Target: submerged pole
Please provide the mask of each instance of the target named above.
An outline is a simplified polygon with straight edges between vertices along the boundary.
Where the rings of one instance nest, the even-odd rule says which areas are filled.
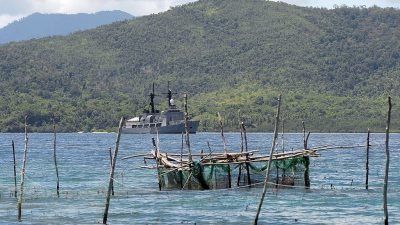
[[[120,139],[122,127],[124,122],[124,118],[123,117],[120,119],[119,126],[116,140],[113,158],[112,162],[112,166],[110,172],[108,189],[107,193],[105,209],[103,217],[103,224],[107,224],[108,212],[109,207],[110,203],[110,199],[112,188],[112,182],[114,178],[114,172],[116,164],[117,157]]]
[[[369,175],[369,154],[370,138],[370,131],[369,127],[367,132],[366,149],[366,172],[365,185],[365,189],[369,190],[368,189]]]
[[[13,172],[14,178],[14,197],[17,197],[17,185],[16,170],[16,164],[15,149],[15,145],[13,140],[12,141],[13,160],[13,168],[14,172],[13,170],[14,174]]]
[[[385,161],[385,169],[384,180],[383,195],[383,199],[384,219],[384,224],[387,225],[388,223],[388,217],[387,198],[388,181],[389,171],[390,156],[389,149],[389,133],[390,127],[391,113],[392,105],[391,101],[391,97],[389,95],[388,100],[388,111],[386,129],[385,151],[385,156],[386,154]]]
[[[258,220],[259,216],[262,206],[264,199],[266,194],[268,181],[269,177],[270,169],[272,161],[272,158],[276,143],[278,134],[279,119],[281,102],[281,95],[279,95],[278,100],[277,112],[276,115],[274,132],[274,136],[270,153],[267,168],[266,175],[264,180],[264,184],[263,191],[261,197],[261,199],[258,206],[256,216],[253,224],[256,225],[258,224]]]
[[[53,141],[53,157],[56,171],[57,185],[57,197],[59,197],[59,176],[57,163],[56,150],[56,127],[54,117],[53,119],[53,132],[54,136]]]
[[[27,155],[28,145],[27,126],[27,114],[25,117],[25,140],[24,155],[22,167],[21,172],[21,177],[20,192],[18,200],[18,221],[21,222],[22,222],[22,206],[24,181],[26,165]]]

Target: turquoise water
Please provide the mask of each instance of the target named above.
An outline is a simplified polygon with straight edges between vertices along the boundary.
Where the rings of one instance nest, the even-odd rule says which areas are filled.
[[[114,147],[116,134],[57,134],[57,151],[60,179],[60,199],[56,194],[56,179],[53,161],[52,134],[29,134],[28,153],[23,208],[23,224],[93,224],[102,223],[110,163],[108,147]],[[372,147],[370,153],[370,190],[364,190],[365,174],[365,148],[332,150],[322,152],[320,157],[311,159],[310,172],[311,190],[300,188],[273,190],[269,189],[264,204],[260,218],[260,224],[381,224],[383,220],[382,199],[384,155],[384,134],[372,134],[371,139]],[[146,153],[152,148],[151,139],[154,135],[122,135],[116,171],[115,195],[111,200],[108,224],[249,224],[253,221],[262,188],[245,188],[225,190],[193,191],[158,191],[157,177],[154,170],[139,168],[144,165],[143,157],[121,160],[123,156]],[[23,155],[24,141],[23,134],[0,134],[0,224],[17,224],[17,199],[13,196],[14,188],[11,139],[15,141],[17,156],[17,171],[19,176]],[[400,134],[391,134],[390,148],[391,154],[388,201],[390,224],[400,224]],[[344,145],[365,144],[366,134],[310,134],[309,147],[329,144]],[[202,148],[208,151],[207,140],[216,152],[223,149],[219,133],[200,133],[190,136],[193,149],[198,153]],[[269,153],[272,135],[268,133],[252,133],[248,135],[249,149]],[[160,135],[161,152],[174,152],[181,148],[181,135]],[[302,148],[302,134],[287,134],[285,148],[290,149]],[[240,133],[226,133],[229,150],[238,151],[240,144]]]

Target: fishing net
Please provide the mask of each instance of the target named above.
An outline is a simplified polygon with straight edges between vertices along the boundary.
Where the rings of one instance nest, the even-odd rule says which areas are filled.
[[[161,167],[158,170],[161,188],[165,190],[172,189],[191,189],[195,190],[214,189],[219,189],[258,185],[262,185],[264,181],[267,167],[268,161],[251,162],[241,163],[213,164],[203,164],[199,161],[194,161],[191,170],[187,170],[169,169]],[[279,187],[304,186],[309,186],[309,158],[304,156],[298,156],[277,160],[273,160],[271,164],[270,175],[268,181],[270,185],[279,185]]]

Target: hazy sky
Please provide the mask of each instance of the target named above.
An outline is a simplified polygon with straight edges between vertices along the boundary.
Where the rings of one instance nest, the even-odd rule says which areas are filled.
[[[171,6],[175,6],[190,2],[193,2],[197,0],[0,0],[0,28],[13,21],[29,15],[35,12],[46,13],[65,13],[69,14],[78,13],[91,13],[104,10],[120,10],[125,11],[135,16],[147,15],[152,13],[156,13],[168,10]],[[348,6],[360,5],[371,6],[376,5],[382,7],[395,7],[400,9],[400,0],[281,0],[284,2],[301,6],[308,6],[332,8],[335,4],[339,6],[345,4]]]

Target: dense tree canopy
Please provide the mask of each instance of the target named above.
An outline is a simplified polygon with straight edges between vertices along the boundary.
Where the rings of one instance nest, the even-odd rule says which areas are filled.
[[[109,130],[115,127],[120,116],[134,116],[146,107],[151,85],[155,81],[159,95],[166,91],[167,81],[178,93],[189,92],[190,109],[193,116],[201,121],[201,130],[213,130],[217,128],[215,112],[219,111],[224,115],[226,127],[236,130],[239,110],[242,118],[253,130],[270,131],[273,123],[273,114],[277,94],[283,93],[283,106],[285,122],[289,131],[299,131],[303,119],[312,131],[364,131],[369,127],[377,131],[384,129],[386,96],[391,94],[395,103],[400,93],[400,11],[392,8],[358,8],[342,7],[334,9],[307,8],[263,0],[203,0],[174,8],[166,12],[117,23],[63,37],[54,37],[0,46],[0,130],[4,132],[16,132],[22,130],[23,115],[28,114],[31,129],[37,131],[50,130],[51,117],[55,116],[63,131],[78,131]],[[158,101],[160,109],[166,107],[165,96],[159,96]],[[399,114],[394,112],[394,122],[398,129]]]

